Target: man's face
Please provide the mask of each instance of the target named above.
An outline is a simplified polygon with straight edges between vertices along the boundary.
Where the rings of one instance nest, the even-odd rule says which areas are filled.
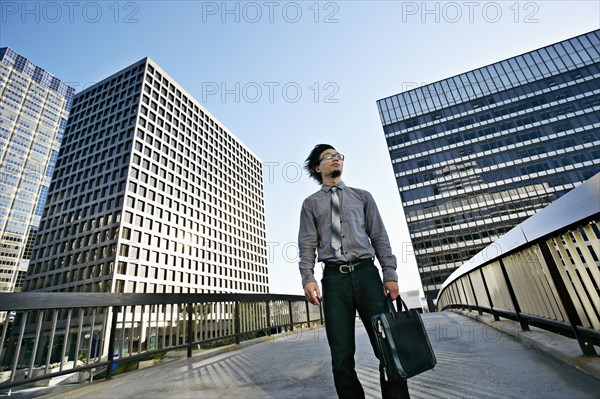
[[[319,165],[316,169],[316,172],[321,173],[322,177],[329,176],[335,178],[341,176],[343,169],[343,162],[338,155],[341,155],[334,149],[327,149],[320,154],[320,161]],[[333,155],[333,158],[329,159],[323,158],[328,154]]]

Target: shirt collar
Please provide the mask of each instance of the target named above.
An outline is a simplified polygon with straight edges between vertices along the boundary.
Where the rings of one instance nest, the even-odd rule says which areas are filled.
[[[322,184],[321,189],[321,190],[325,192],[329,192],[332,186],[324,184]],[[346,186],[344,182],[342,180],[337,186],[338,188],[342,189],[346,188]]]

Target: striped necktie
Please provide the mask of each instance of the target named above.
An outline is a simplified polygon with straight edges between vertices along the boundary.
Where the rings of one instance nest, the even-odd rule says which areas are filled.
[[[340,257],[342,244],[341,237],[340,205],[338,193],[337,194],[338,187],[332,187],[331,190],[332,194],[331,199],[331,246],[336,250],[336,256]]]

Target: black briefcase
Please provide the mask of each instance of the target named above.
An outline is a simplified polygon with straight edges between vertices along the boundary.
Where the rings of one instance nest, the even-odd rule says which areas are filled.
[[[372,325],[375,332],[379,357],[383,367],[382,371],[385,381],[402,381],[431,369],[436,365],[436,359],[419,313],[416,309],[409,309],[399,296],[396,300],[398,311],[394,306],[389,294],[386,300],[386,311],[371,318]]]

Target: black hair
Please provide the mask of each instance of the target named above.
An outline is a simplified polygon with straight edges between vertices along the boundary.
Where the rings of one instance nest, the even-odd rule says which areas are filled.
[[[317,144],[313,149],[305,161],[304,168],[308,172],[310,177],[316,180],[320,184],[324,183],[322,177],[320,173],[316,172],[315,168],[320,164],[320,156],[322,152],[328,149],[335,149],[334,147],[328,144]]]

